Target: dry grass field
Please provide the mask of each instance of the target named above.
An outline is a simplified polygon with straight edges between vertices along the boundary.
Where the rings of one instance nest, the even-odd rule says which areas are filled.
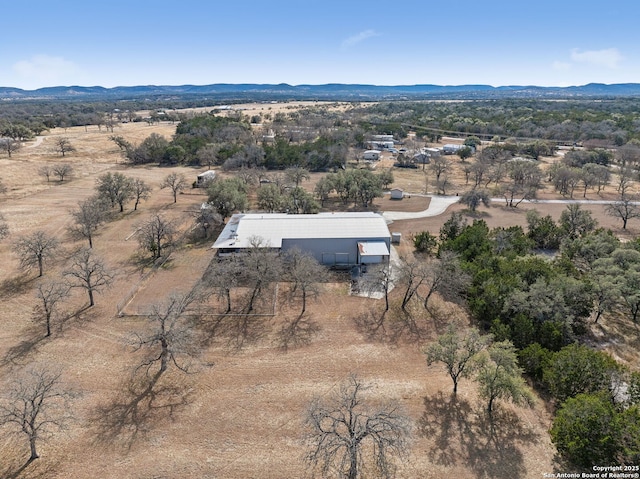
[[[421,348],[450,322],[467,323],[464,314],[451,305],[435,301],[437,314],[425,319],[421,338],[389,334],[403,325],[387,324],[388,330],[371,333],[365,319],[380,312],[382,301],[349,296],[346,282],[328,283],[320,297],[310,303],[308,319],[318,328],[311,341],[283,350],[281,330],[296,314],[279,296],[277,315],[252,318],[246,329],[221,328],[214,316],[203,316],[197,329],[207,339],[190,375],[171,368],[157,386],[157,395],[137,403],[128,391],[131,373],[141,359],[130,343],[133,335],[149,329],[144,316],[116,315],[116,306],[135,287],[137,293],[128,307],[137,312],[177,291],[187,291],[201,275],[214,254],[207,243],[190,244],[177,250],[168,263],[141,283],[150,266],[141,260],[134,233],[139,223],[158,211],[188,227],[185,211],[200,204],[205,197],[198,190],[187,190],[174,205],[169,190],[158,190],[161,179],[173,170],[194,179],[199,170],[187,168],[130,167],[122,164],[117,146],[108,139],[111,133],[94,127],[54,130],[9,158],[0,159],[0,176],[10,191],[0,199],[0,209],[10,227],[12,236],[0,243],[0,309],[4,324],[0,332],[0,384],[4,384],[30,364],[42,364],[59,368],[66,388],[74,392],[68,426],[40,444],[41,458],[20,470],[29,454],[25,438],[0,436],[0,477],[47,478],[198,478],[277,479],[306,477],[303,418],[312,397],[329,395],[352,372],[371,385],[370,400],[398,399],[414,422],[411,454],[397,472],[401,478],[538,478],[557,469],[549,436],[551,414],[540,400],[531,410],[500,404],[493,434],[472,381],[462,381],[456,401],[451,398],[452,382],[440,366],[427,367]],[[51,338],[44,338],[44,325],[33,321],[35,273],[21,274],[10,244],[16,237],[41,229],[59,237],[65,249],[45,270],[45,278],[61,279],[72,250],[84,244],[68,237],[69,211],[93,192],[97,176],[109,170],[145,179],[154,189],[149,200],[106,225],[95,239],[94,248],[115,275],[113,286],[96,296],[96,306],[86,309],[86,293],[76,289],[64,305],[66,320],[56,321]],[[522,205],[515,210],[496,205],[479,213],[491,226],[525,224],[525,210],[532,205]],[[390,227],[405,237],[401,251],[410,251],[408,237],[421,230],[437,231],[449,215],[393,223]],[[153,132],[170,137],[176,125],[131,123],[120,126],[113,132],[137,143]],[[66,182],[47,181],[36,173],[41,164],[71,162],[76,173]],[[428,207],[428,199],[415,196],[396,202],[381,198],[374,207],[419,211]],[[423,190],[421,171],[395,171],[397,185],[417,194]],[[51,150],[56,136],[67,136],[78,150],[63,159]],[[592,208],[601,225],[620,230],[598,207]],[[535,205],[542,212],[558,217],[563,205]],[[623,359],[630,359],[626,347],[615,353]],[[638,225],[633,223],[629,234],[638,234]],[[458,177],[453,191],[464,186]],[[604,324],[601,328],[621,327]]]

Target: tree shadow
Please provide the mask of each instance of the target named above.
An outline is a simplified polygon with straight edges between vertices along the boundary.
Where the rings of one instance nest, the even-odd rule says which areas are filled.
[[[36,353],[41,345],[46,343],[48,338],[45,335],[44,325],[38,324],[32,324],[25,329],[21,334],[27,338],[21,340],[18,344],[13,346],[8,349],[2,361],[2,365],[13,364],[19,364],[28,359],[31,355]]]
[[[24,461],[18,458],[23,455],[25,446],[11,445],[11,447],[2,450],[2,462],[0,465],[0,477],[4,479],[17,479],[20,477],[25,477],[31,479],[46,479],[55,476],[56,472],[59,472],[61,464],[57,461],[49,458],[31,459]]]
[[[28,276],[27,274],[22,274],[17,276],[5,279],[0,284],[0,298],[6,298],[28,292],[31,289],[33,281],[37,278]]]
[[[386,318],[388,311],[379,311],[374,308],[370,308],[357,315],[352,318],[358,331],[365,336],[367,340],[371,341],[386,342],[390,342],[390,340],[387,329]]]
[[[233,313],[220,314],[211,316],[202,315],[202,319],[196,327],[200,330],[202,346],[209,347],[214,344],[218,344],[227,349],[234,352],[240,351],[246,347],[259,341],[267,336],[271,330],[271,317],[263,315],[239,314]]]
[[[388,311],[372,309],[367,310],[353,318],[357,328],[368,340],[396,344],[403,342],[414,343],[426,340],[431,336],[430,329],[423,311],[417,313],[409,309],[405,310],[393,304]]]
[[[151,377],[143,375],[133,377],[122,385],[120,393],[108,403],[100,405],[94,413],[91,421],[95,434],[95,443],[100,446],[111,445],[120,445],[129,450],[137,440],[144,436],[156,425],[168,419],[175,420],[175,414],[190,403],[192,395],[191,387],[184,384],[175,384],[175,377],[170,383],[160,372]]]
[[[276,342],[279,348],[285,352],[291,348],[304,346],[309,344],[320,329],[318,323],[314,321],[312,316],[304,314],[300,314],[295,318],[284,323],[276,335]]]
[[[464,464],[474,471],[475,476],[479,478],[489,477],[502,479],[526,477],[526,471],[522,449],[539,441],[539,434],[526,427],[514,412],[503,408],[494,409],[493,415],[489,416],[484,409],[475,410],[466,399],[462,399],[452,395],[448,398],[440,392],[432,397],[424,397],[425,410],[417,425],[421,436],[434,438],[435,446],[429,453],[429,459],[434,463],[446,466]]]
[[[445,333],[447,328],[452,324],[459,325],[461,328],[465,326],[464,320],[460,317],[459,312],[452,309],[451,304],[445,303],[441,303],[437,301],[431,301],[428,306],[427,311],[432,321],[433,327],[434,325],[436,335],[440,335]]]

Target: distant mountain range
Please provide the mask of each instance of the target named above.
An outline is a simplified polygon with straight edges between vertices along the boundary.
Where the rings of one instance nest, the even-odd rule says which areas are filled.
[[[294,85],[282,84],[226,84],[167,86],[140,86],[105,88],[101,87],[64,86],[50,87],[33,90],[23,90],[18,88],[0,87],[0,99],[4,101],[17,100],[107,100],[206,97],[223,101],[252,99],[259,100],[358,100],[441,99],[445,98],[460,99],[521,98],[567,98],[640,96],[640,83],[612,84],[590,83],[582,86],[561,87],[515,86],[466,85],[446,86],[426,84],[422,85],[390,86],[355,84]]]

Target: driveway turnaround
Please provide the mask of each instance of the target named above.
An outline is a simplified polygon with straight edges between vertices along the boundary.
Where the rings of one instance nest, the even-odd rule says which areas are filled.
[[[430,196],[431,200],[428,208],[422,211],[417,212],[383,211],[383,216],[388,222],[392,221],[421,218],[437,216],[445,212],[449,206],[458,202],[460,198],[457,196]],[[412,194],[414,196],[418,196],[413,194]]]

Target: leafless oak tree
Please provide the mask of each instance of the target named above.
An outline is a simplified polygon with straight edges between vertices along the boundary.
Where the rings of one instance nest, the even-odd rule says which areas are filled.
[[[391,266],[388,262],[384,262],[373,265],[368,265],[366,274],[362,275],[358,282],[358,286],[360,289],[369,293],[377,293],[381,292],[384,294],[385,304],[385,313],[389,310],[390,306],[389,301],[389,292],[393,283],[393,274]]]
[[[136,335],[134,342],[135,350],[145,350],[145,358],[136,370],[144,369],[148,375],[154,364],[158,368],[153,376],[155,382],[172,364],[181,371],[188,372],[190,367],[188,359],[196,355],[196,350],[192,326],[185,321],[184,315],[188,307],[199,300],[197,294],[190,293],[186,295],[172,294],[166,301],[153,305],[148,316],[151,327],[148,332]],[[179,361],[179,357],[185,359]]]
[[[59,304],[69,296],[69,287],[64,283],[51,280],[38,285],[36,289],[36,296],[38,300],[38,304],[34,308],[34,319],[38,321],[44,320],[46,327],[46,337],[51,336],[51,322],[58,313]]]
[[[55,151],[59,153],[64,157],[67,153],[72,152],[76,150],[69,139],[65,137],[59,137],[54,140],[54,145]]]
[[[300,297],[302,305],[301,306],[300,316],[304,315],[306,308],[308,298],[317,296],[320,291],[319,285],[328,279],[328,273],[327,268],[322,265],[312,256],[297,249],[288,250],[284,258],[285,264],[285,278],[292,283],[292,288],[291,292],[294,297]]]
[[[53,173],[51,165],[42,165],[38,170],[38,174],[45,177],[47,181],[48,183]]]
[[[138,235],[138,241],[141,248],[152,253],[154,260],[161,257],[165,249],[169,247],[173,241],[173,237],[176,231],[176,226],[172,221],[168,220],[159,214],[154,214],[152,217],[140,225]]]
[[[56,164],[51,167],[51,173],[57,176],[62,183],[66,177],[70,176],[73,172],[73,167],[67,163],[61,164]]]
[[[220,299],[226,301],[226,307],[225,314],[231,313],[232,309],[231,291],[238,286],[239,282],[240,273],[243,267],[238,257],[234,256],[219,258],[213,258],[203,276],[203,284],[205,289],[210,290]]]
[[[433,294],[437,292],[449,298],[457,297],[470,282],[470,278],[461,268],[456,254],[449,251],[443,251],[439,258],[433,258],[428,261],[421,270],[422,274],[421,283],[426,291],[423,302],[425,308],[428,308],[428,303]]]
[[[170,174],[165,177],[160,185],[160,189],[168,188],[172,191],[174,202],[175,204],[177,201],[177,194],[185,189],[187,185],[187,180],[183,174],[178,174],[174,172]]]
[[[626,229],[627,225],[629,219],[638,218],[640,217],[640,209],[638,206],[637,202],[631,200],[629,197],[622,195],[620,199],[614,203],[606,206],[604,211],[610,216],[621,219],[623,223],[623,229]]]
[[[71,395],[61,387],[60,373],[34,367],[15,378],[5,391],[3,400],[0,406],[0,423],[26,435],[28,439],[30,451],[28,462],[31,462],[39,457],[37,450],[38,441],[50,435],[53,429],[59,429],[64,427],[69,418],[68,412],[69,408],[68,401]]]
[[[132,199],[134,195],[134,191],[133,180],[121,173],[114,173],[108,172],[98,177],[96,181],[99,195],[108,199],[112,207],[119,205],[121,213],[124,209],[124,204]]]
[[[411,300],[417,293],[425,278],[426,270],[424,262],[413,259],[404,261],[400,269],[400,274],[401,280],[404,285],[404,293],[401,305],[401,308],[406,311],[407,306]]]
[[[49,260],[54,257],[59,249],[59,244],[58,240],[40,229],[32,234],[18,238],[14,246],[14,251],[20,261],[21,268],[27,270],[37,266],[39,272],[38,276],[41,277],[43,273],[44,264]]]
[[[388,402],[377,407],[367,405],[362,394],[368,389],[359,378],[353,375],[340,386],[339,390],[328,398],[317,398],[313,400],[307,413],[307,426],[309,430],[308,442],[311,450],[307,456],[307,461],[313,469],[318,471],[325,477],[333,473],[338,477],[357,479],[363,477],[363,469],[366,465],[376,470],[379,476],[387,479],[393,477],[395,471],[394,456],[404,457],[408,454],[411,425],[409,419],[403,412],[398,402]]]
[[[148,185],[141,179],[134,179],[132,182],[132,194],[134,201],[134,211],[137,210],[139,203],[143,200],[147,200],[151,194],[152,188]]]
[[[22,146],[22,142],[9,138],[5,138],[0,140],[0,149],[6,152],[9,158],[11,158],[13,153],[19,150]]]
[[[102,259],[98,257],[88,248],[82,248],[73,255],[71,267],[64,272],[65,276],[71,278],[73,287],[79,287],[87,291],[89,299],[89,307],[94,306],[94,293],[98,293],[111,284],[113,280],[113,275],[107,270]]]
[[[196,206],[196,207],[189,211],[190,215],[193,217],[195,225],[202,233],[202,238],[207,238],[216,225],[221,225],[223,222],[222,217],[209,205]]]
[[[282,261],[278,254],[270,248],[263,238],[256,237],[251,239],[251,247],[247,249],[247,253],[243,258],[243,268],[241,272],[242,279],[245,285],[250,288],[246,310],[247,313],[253,312],[256,302],[264,290],[271,284],[279,279],[282,274]]]
[[[88,239],[90,249],[93,245],[93,238],[106,219],[107,213],[107,206],[102,198],[98,196],[93,196],[83,201],[79,202],[78,209],[72,211],[71,214],[75,222],[68,228],[73,235]]]

